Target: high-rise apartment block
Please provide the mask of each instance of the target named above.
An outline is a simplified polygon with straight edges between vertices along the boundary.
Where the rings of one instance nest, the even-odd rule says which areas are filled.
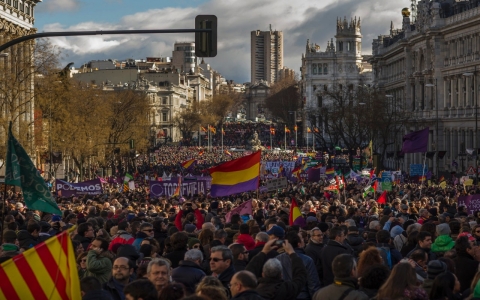
[[[273,83],[277,81],[279,70],[283,69],[283,31],[273,31],[270,25],[270,31],[263,31],[257,30],[251,32],[251,80],[252,84],[263,80],[270,83]]]

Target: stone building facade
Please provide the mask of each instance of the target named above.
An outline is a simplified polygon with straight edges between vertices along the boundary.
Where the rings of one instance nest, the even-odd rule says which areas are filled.
[[[321,51],[319,45],[310,43],[307,39],[306,52],[302,56],[301,74],[302,88],[302,94],[304,101],[304,117],[303,136],[307,137],[310,146],[313,140],[313,133],[307,133],[307,127],[314,127],[323,128],[324,124],[310,124],[309,118],[305,115],[309,112],[317,110],[328,103],[328,100],[322,95],[322,91],[340,85],[370,85],[372,80],[371,66],[367,60],[371,57],[362,55],[362,46],[361,23],[360,18],[354,18],[349,21],[345,18],[343,19],[337,19],[335,41],[333,38],[327,44],[325,51]]]
[[[7,122],[0,127],[0,135],[6,140],[6,133],[3,129],[8,127],[8,121],[14,121],[13,126],[14,133],[23,145],[31,157],[36,157],[36,146],[41,146],[41,135],[37,138],[35,135],[34,108],[35,104],[34,97],[34,73],[32,69],[33,62],[32,58],[34,41],[28,41],[12,46],[4,51],[9,57],[0,57],[0,66],[2,81],[2,89],[7,93],[0,95],[0,109],[1,119]],[[12,40],[27,35],[36,33],[34,26],[34,12],[36,5],[42,0],[0,0],[0,45]]]
[[[416,18],[411,17],[407,8],[402,11],[402,29],[394,29],[391,24],[390,34],[381,36],[373,41],[373,56],[371,60],[374,74],[374,85],[389,95],[401,112],[412,115],[412,120],[405,128],[406,132],[422,129],[428,126],[430,129],[428,151],[446,151],[446,155],[440,160],[437,155],[431,159],[426,159],[426,163],[432,171],[446,174],[453,171],[462,173],[475,164],[475,157],[467,154],[467,149],[474,149],[479,147],[475,129],[478,125],[477,119],[480,85],[478,78],[480,71],[480,0],[468,0],[460,2],[452,0],[433,1],[429,0],[419,0],[416,6]],[[407,171],[411,163],[422,164],[425,156],[418,154],[406,154],[398,163],[394,156],[383,163],[391,168],[400,165],[402,169]],[[392,145],[388,150],[394,153],[400,148],[402,136],[398,136],[397,149]]]

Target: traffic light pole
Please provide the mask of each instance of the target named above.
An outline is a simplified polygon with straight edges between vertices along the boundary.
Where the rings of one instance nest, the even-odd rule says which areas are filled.
[[[53,32],[46,32],[33,34],[20,37],[12,40],[4,44],[0,45],[0,52],[1,52],[12,46],[25,41],[39,38],[52,37],[80,36],[101,35],[118,35],[122,34],[126,35],[135,34],[143,34],[166,33],[212,33],[214,29],[165,29],[167,30],[159,29],[154,29],[150,30],[110,30],[88,31],[75,31]]]

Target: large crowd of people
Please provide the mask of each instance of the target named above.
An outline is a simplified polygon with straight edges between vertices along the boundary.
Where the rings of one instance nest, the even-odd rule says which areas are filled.
[[[289,182],[287,188],[270,192],[253,191],[222,198],[212,198],[208,193],[169,198],[151,198],[144,187],[124,193],[112,192],[94,196],[56,198],[62,214],[56,215],[28,209],[23,202],[21,192],[8,191],[0,252],[0,262],[4,262],[21,253],[66,230],[71,231],[83,299],[315,299],[480,299],[480,213],[458,204],[457,197],[480,193],[476,186],[463,187],[451,181],[445,188],[439,185],[426,186],[407,182],[394,184],[392,191],[388,191],[386,204],[377,203],[379,194],[364,194],[365,185],[349,179],[340,191],[324,191],[329,182]],[[178,162],[188,159],[196,148],[162,148],[157,157],[160,168],[174,168]],[[305,225],[294,225],[288,220],[293,199],[297,201]],[[237,206],[252,199],[252,213],[243,215],[229,213]],[[271,154],[268,160],[294,160],[293,153]],[[204,157],[211,164],[221,161],[216,155],[206,153]],[[172,169],[159,169],[158,172],[177,172]],[[161,164],[171,162],[169,167]]]

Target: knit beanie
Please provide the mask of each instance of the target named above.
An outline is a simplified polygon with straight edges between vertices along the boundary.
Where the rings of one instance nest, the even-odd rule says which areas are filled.
[[[193,249],[193,246],[196,244],[200,244],[200,240],[199,240],[195,238],[189,238],[188,241],[188,249]]]
[[[433,260],[429,262],[427,268],[427,273],[428,279],[432,279],[433,280],[439,275],[442,273],[446,272],[447,268],[447,266],[444,262],[437,260]]]

